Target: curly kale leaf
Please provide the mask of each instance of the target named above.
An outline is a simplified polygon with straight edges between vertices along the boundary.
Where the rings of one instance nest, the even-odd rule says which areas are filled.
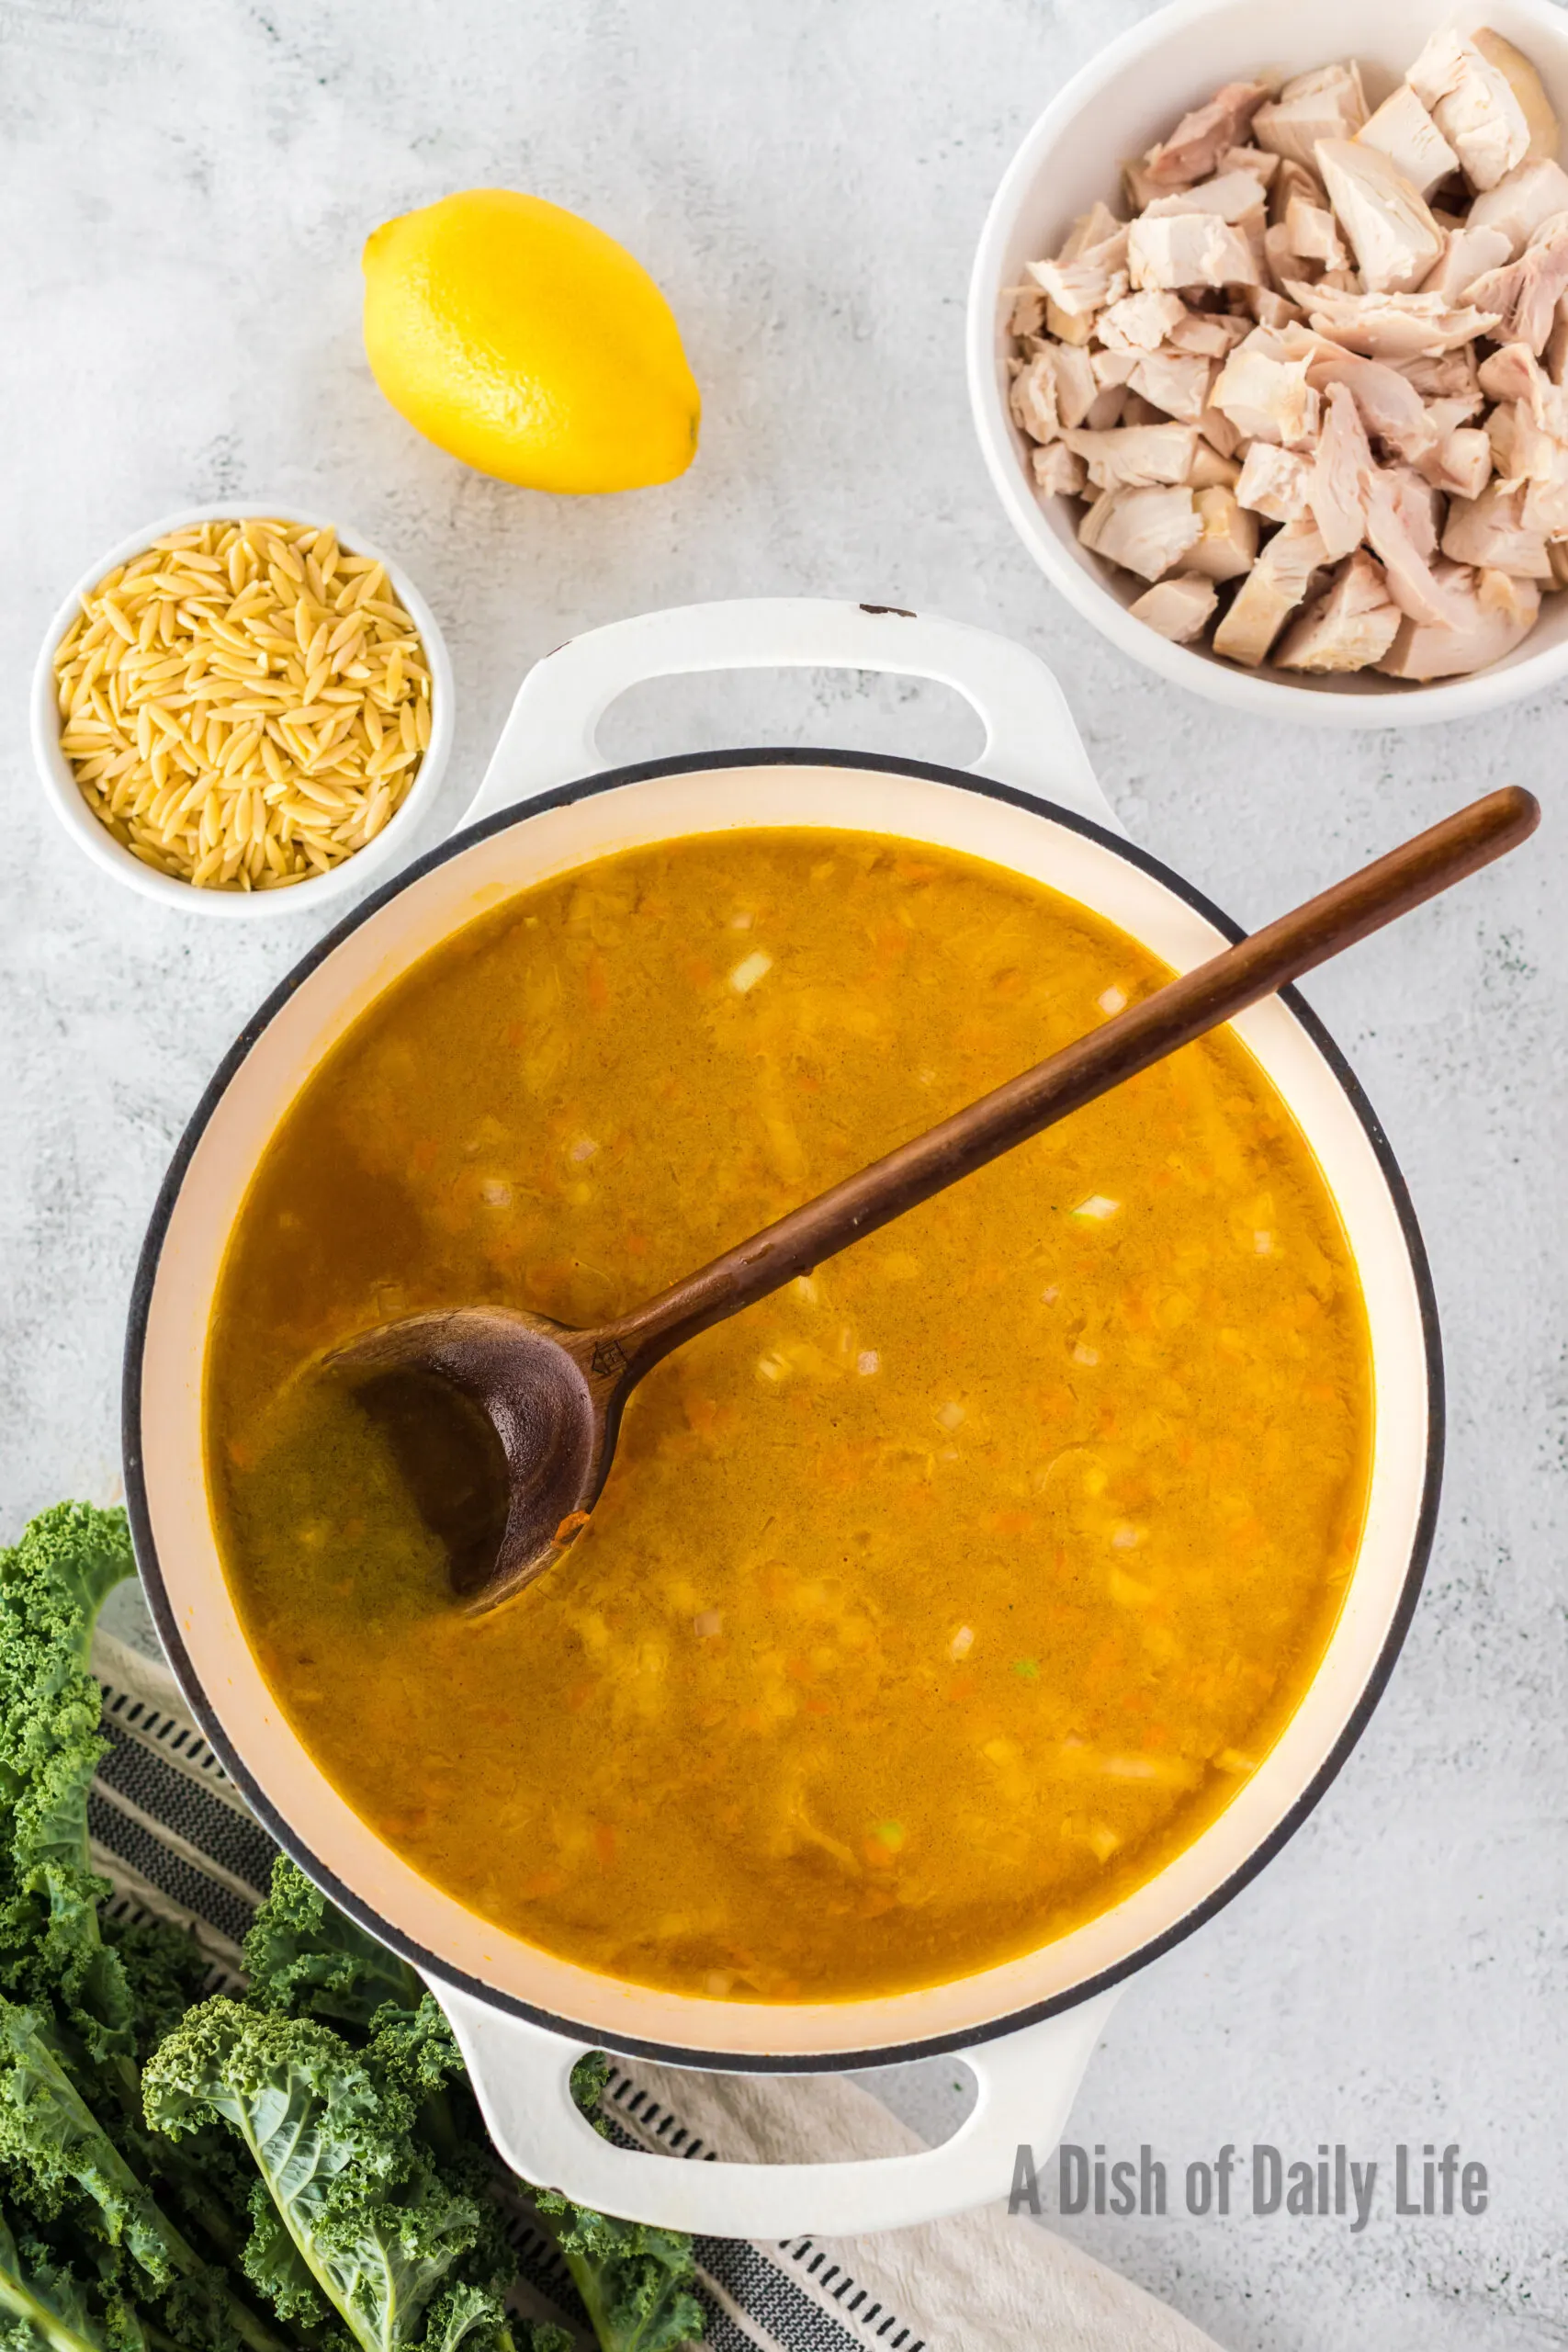
[[[39,2236],[24,2229],[19,2241],[7,2217],[0,2211],[0,2352],[140,2352],[146,2337],[119,2298],[94,2293]]]
[[[191,2011],[144,2072],[148,2120],[172,2134],[221,2120],[241,2136],[299,2261],[285,2267],[278,2240],[266,2221],[246,2255],[247,2275],[275,2295],[282,2289],[301,2318],[304,2272],[362,2352],[386,2352],[430,2342],[424,2326],[442,2290],[471,2285],[489,2303],[487,2343],[472,2300],[463,2332],[475,2352],[502,2352],[512,2344],[492,2270],[486,2215],[459,2176],[438,2164],[417,2130],[415,2101],[372,2050],[355,2052],[339,2035],[311,2018],[286,2018],[219,1997]]]
[[[206,1990],[213,1973],[212,1961],[186,1929],[154,1917],[118,1920],[111,1917],[99,1920],[101,1941],[116,1956],[126,1987],[135,2059],[141,2063]]]
[[[103,1600],[133,1567],[124,1515],[67,1503],[41,1515],[0,1559],[0,2190],[16,2220],[0,2220],[0,2352],[283,2352],[301,2342],[328,2352],[569,2352],[570,2338],[547,2324],[507,2323],[502,2296],[514,2267],[504,2242],[502,2199],[513,2184],[486,2142],[448,2026],[413,1972],[342,1915],[285,1861],[247,1944],[250,2003],[209,2002],[193,2009],[207,1967],[194,1942],[160,1925],[99,1924],[103,1885],[87,1859],[86,1792],[106,1748],[88,1651]],[[701,2333],[686,2240],[584,2212],[555,2199],[549,2217],[607,2352],[661,2352]],[[256,2317],[206,2246],[271,2297],[287,2336]],[[573,2087],[591,2111],[603,2079],[586,2061]]]
[[[228,2133],[215,2130],[178,2144],[148,2130],[143,2117],[139,2066],[201,1995],[212,1973],[210,1962],[189,1934],[161,1920],[115,1921],[101,1921],[103,1938],[122,1968],[130,1999],[134,2058],[118,2057],[96,2069],[69,2033],[62,2054],[74,2080],[96,2112],[107,2118],[111,2135],[139,2175],[150,2180],[182,2228],[194,2230],[198,2245],[228,2263],[236,2260],[250,2229],[248,2202],[254,2174]]]
[[[333,1906],[288,1857],[275,1860],[270,1891],[245,1940],[243,1958],[252,2005],[289,2017],[314,2016],[339,2025],[368,2029],[377,2011],[389,2001],[412,2011],[418,2008],[425,1989],[412,1969]]]
[[[107,1887],[88,1864],[86,1791],[107,1747],[98,1731],[102,1696],[87,1665],[94,1627],[107,1595],[134,1566],[124,1513],[65,1502],[34,1519],[15,1546],[0,1555],[0,1990],[22,2000],[56,1999],[90,2055],[96,2060],[130,2054],[135,2010],[118,1959],[100,1939],[96,1905]]]
[[[689,2288],[696,2273],[690,2237],[684,2233],[609,2217],[573,2204],[558,2191],[535,2189],[529,2191],[541,2223],[558,2244],[604,2352],[670,2352],[703,2338],[705,2316]],[[570,2085],[575,2102],[602,2132],[606,2128],[596,2111],[610,2072],[606,2054],[593,2051],[576,2062]]]
[[[15,2190],[24,2190],[28,2210],[46,2224],[64,2215],[75,2220],[88,2208],[85,2235],[126,2249],[154,2287],[168,2286],[179,2271],[200,2267],[81,2095],[38,2012],[0,2000],[0,2160]]]
[[[62,2063],[44,2020],[37,2013],[0,2000],[0,2177],[6,2194],[49,2238],[59,2238],[94,2262],[103,2280],[116,2282],[133,2302],[153,2306],[164,2335],[197,2352],[286,2352],[281,2339],[237,2298],[222,2270],[208,2264],[171,2221],[86,2102]]]
[[[604,2352],[669,2352],[702,2338],[705,2314],[688,2288],[695,2274],[691,2240],[683,2233],[616,2219],[575,2206],[556,2191],[536,2191],[534,2199],[540,2218],[558,2246]]]
[[[330,2019],[357,2046],[378,2080],[405,2093],[415,2111],[420,2137],[439,2158],[448,2180],[466,2188],[479,2212],[471,2263],[498,2281],[512,2275],[495,2199],[516,2187],[488,2144],[448,2022],[414,1972],[339,1912],[288,1860],[275,1863],[271,1892],[244,1946],[251,2003],[264,2010]],[[557,2237],[605,2352],[661,2352],[701,2337],[702,2312],[685,2288],[694,2272],[689,2240],[680,2233],[623,2223],[558,2200],[541,2206],[541,2216]],[[608,2060],[592,2052],[573,2069],[572,2092],[583,2112],[593,2116],[607,2076]],[[278,2301],[279,2312],[307,2314],[307,2306]],[[436,2342],[437,2312],[433,2306],[426,2342]],[[548,2352],[546,2332],[535,2326],[538,2352]]]
[[[570,2086],[573,2101],[603,2136],[608,2136],[607,2127],[597,2110],[608,2082],[611,2062],[606,2052],[590,2050],[575,2063],[571,2071]]]

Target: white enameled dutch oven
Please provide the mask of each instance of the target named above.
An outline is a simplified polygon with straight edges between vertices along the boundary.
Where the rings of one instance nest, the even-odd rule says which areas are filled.
[[[491,1927],[425,1882],[359,1820],[302,1747],[250,1654],[224,1582],[203,1475],[200,1393],[209,1311],[227,1242],[260,1155],[309,1076],[362,1011],[417,958],[509,893],[627,846],[768,823],[866,829],[970,854],[1047,882],[1117,923],[1181,970],[1239,933],[1190,884],[1127,842],[1094,780],[1057,684],[1032,655],[952,622],[856,605],[776,600],[657,613],[580,638],[541,662],[525,682],[465,829],[358,909],[299,965],[250,1023],[208,1088],[164,1185],[140,1269],[130,1329],[124,1396],[127,1484],[141,1572],[168,1654],[214,1747],[263,1820],[318,1884],[424,1973],[453,2020],[497,2146],[518,2171],[601,2209],[715,2233],[768,2238],[868,2231],[925,2220],[1005,2194],[1019,2143],[1053,2146],[1119,1984],[1230,1899],[1303,1819],[1359,1736],[1390,1668],[1413,1608],[1434,1521],[1440,1455],[1440,1365],[1430,1281],[1404,1187],[1371,1111],[1322,1026],[1293,994],[1253,1008],[1236,1026],[1300,1121],[1337,1200],[1364,1287],[1375,1363],[1375,1442],[1367,1525],[1341,1616],[1314,1684],[1273,1751],[1198,1841],[1111,1911],[1028,1956],[928,1990],[859,2001],[766,2006],[647,1990],[570,1965]],[[956,2137],[930,2152],[863,2163],[770,2166],[682,2162],[619,2149],[594,2134],[569,2096],[572,2062],[592,2045],[716,2071],[815,2072],[960,2051],[978,2079],[978,2102]],[[787,665],[859,668],[936,678],[966,695],[987,728],[977,774],[863,754],[783,750],[701,755],[604,772],[595,730],[610,703],[640,679],[682,672]]]

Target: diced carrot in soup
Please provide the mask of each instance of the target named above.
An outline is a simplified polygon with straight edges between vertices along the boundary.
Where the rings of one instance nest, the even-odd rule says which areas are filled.
[[[429,956],[367,1011],[318,1071],[265,1155],[220,1282],[208,1356],[208,1469],[228,1573],[253,1646],[300,1736],[355,1809],[430,1880],[502,1927],[571,1961],[639,1983],[741,2001],[846,1998],[939,1982],[1010,1958],[1093,1918],[1188,1845],[1254,1771],[1301,1700],[1342,1602],[1364,1511],[1371,1418],[1366,1317],[1333,1201],[1285,1106],[1230,1032],[1207,1039],[665,1361],[634,1395],[606,1493],[557,1569],[491,1615],[465,1617],[383,1434],[344,1387],[310,1374],[321,1351],[388,1316],[495,1300],[582,1322],[630,1306],[805,1198],[1105,1019],[1108,990],[1136,1001],[1167,975],[1138,944],[1047,888],[959,855],[853,834],[742,830],[631,853],[524,892]]]

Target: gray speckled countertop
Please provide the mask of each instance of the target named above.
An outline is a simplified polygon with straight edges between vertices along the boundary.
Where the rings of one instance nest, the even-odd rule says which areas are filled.
[[[799,0],[784,7],[549,0],[181,6],[168,0],[6,0],[0,14],[7,565],[0,592],[7,840],[0,884],[0,1438],[4,1532],[62,1491],[113,1492],[119,1340],[132,1261],[161,1171],[205,1077],[243,1016],[314,935],[308,916],[246,935],[167,916],[94,876],[43,811],[25,749],[25,688],[44,621],[68,579],[139,520],[220,493],[341,512],[401,555],[448,628],[461,697],[457,753],[431,839],[460,811],[526,664],[581,628],[659,604],[760,592],[846,594],[941,609],[1018,636],[1055,663],[1105,786],[1135,835],[1251,922],[1494,781],[1528,781],[1548,806],[1533,849],[1310,984],[1382,1114],[1416,1195],[1442,1302],[1451,1394],[1449,1485],[1427,1593],[1392,1688],[1349,1767],[1291,1848],[1219,1919],[1134,1985],[1089,2074],[1073,2134],[1121,2153],[1146,2141],[1173,2165],[1259,2139],[1310,2157],[1322,2141],[1391,2161],[1394,2143],[1456,2140],[1491,2171],[1485,2216],[1348,2224],[1329,2219],[1078,2220],[1071,2233],[1199,2320],[1235,2352],[1514,2352],[1568,2342],[1563,2093],[1568,2051],[1568,1644],[1564,1644],[1565,1230],[1563,696],[1448,729],[1350,738],[1235,720],[1134,669],[1070,615],[1035,574],[996,508],[968,428],[960,345],[967,264],[987,198],[1016,137],[1066,74],[1140,12],[1135,0],[983,0],[912,11],[891,0]],[[359,243],[389,213],[484,180],[525,186],[583,211],[633,246],[671,294],[708,403],[701,457],[685,481],[629,498],[557,503],[475,478],[413,437],[371,387],[357,335]],[[646,689],[615,714],[609,744],[620,755],[750,741],[814,741],[965,757],[967,718],[930,692],[795,677]],[[889,2093],[936,2129],[958,2103],[947,2068]]]

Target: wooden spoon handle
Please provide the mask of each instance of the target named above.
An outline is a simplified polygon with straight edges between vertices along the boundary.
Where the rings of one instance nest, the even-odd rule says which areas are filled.
[[[1540,806],[1527,791],[1510,786],[1481,798],[1117,1015],[1098,1029],[797,1208],[599,1333],[620,1342],[629,1384],[672,1348],[810,1269],[1498,857],[1528,837],[1539,823]]]

